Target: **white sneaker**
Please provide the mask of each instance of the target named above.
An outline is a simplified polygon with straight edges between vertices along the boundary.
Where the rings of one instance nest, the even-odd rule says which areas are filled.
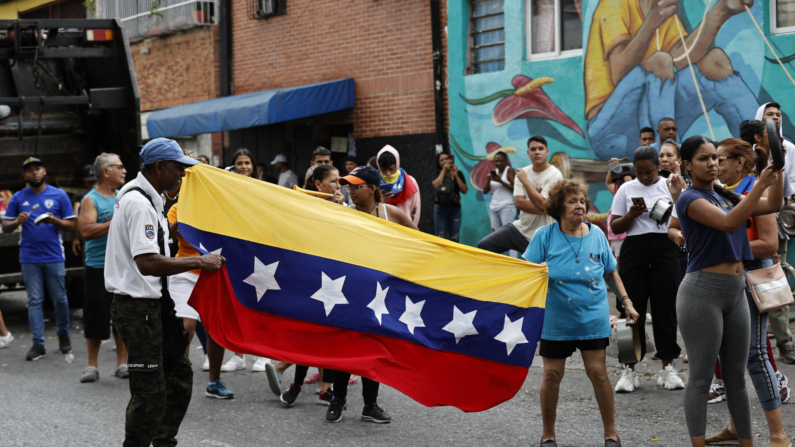
[[[0,337],[0,349],[4,348],[14,340],[14,338],[11,332],[9,331],[7,335],[4,337]]]
[[[615,392],[620,393],[628,393],[634,391],[635,388],[634,383],[637,382],[637,378],[635,377],[635,373],[625,365],[622,365],[622,370],[620,378],[615,388]]]
[[[252,368],[252,372],[262,372],[266,370],[266,364],[270,363],[270,359],[262,357],[258,357],[254,364]]]
[[[204,362],[202,367],[202,371],[209,371],[210,367],[209,357],[206,354],[204,357]]]
[[[667,365],[664,369],[660,371],[660,377],[658,380],[658,385],[664,386],[666,390],[671,390],[684,389],[685,385],[673,365]]]
[[[241,358],[234,354],[221,368],[221,372],[231,372],[246,369],[246,364],[245,357]]]

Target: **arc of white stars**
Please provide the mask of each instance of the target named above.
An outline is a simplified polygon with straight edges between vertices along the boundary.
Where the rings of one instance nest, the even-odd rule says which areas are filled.
[[[456,344],[464,337],[468,335],[477,335],[479,334],[473,324],[477,311],[472,311],[468,313],[463,313],[454,304],[453,315],[453,320],[441,329],[451,333],[455,336]]]

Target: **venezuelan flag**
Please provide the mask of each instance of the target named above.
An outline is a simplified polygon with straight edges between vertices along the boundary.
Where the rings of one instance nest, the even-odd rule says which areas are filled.
[[[358,374],[393,387],[426,406],[449,405],[468,411],[483,411],[512,398],[520,388],[531,365],[542,328],[547,287],[547,268],[434,237],[312,196],[200,164],[189,169],[180,192],[179,233],[202,253],[219,253],[228,259],[224,269],[215,274],[202,273],[190,300],[212,337],[227,349],[305,365],[330,368]]]

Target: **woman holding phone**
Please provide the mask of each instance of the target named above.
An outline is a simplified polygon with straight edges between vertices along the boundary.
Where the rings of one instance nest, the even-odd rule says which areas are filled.
[[[461,224],[461,199],[460,194],[466,194],[468,190],[465,177],[454,163],[453,155],[443,152],[437,155],[438,176],[432,183],[435,190],[434,223],[435,227],[435,235],[455,242],[459,242],[459,232]]]
[[[513,194],[513,187],[516,173],[508,164],[508,159],[506,153],[499,151],[494,154],[494,162],[496,169],[490,172],[489,180],[484,187],[483,194],[493,193],[490,204],[490,218],[492,230],[493,231],[515,220],[517,211],[514,203]]]
[[[677,299],[677,315],[684,341],[691,354],[689,380],[690,384],[685,392],[684,407],[685,417],[693,446],[704,446],[707,421],[707,401],[716,359],[720,356],[722,374],[727,393],[729,409],[736,428],[736,440],[718,443],[745,446],[754,446],[748,391],[745,380],[751,334],[750,312],[745,292],[744,263],[753,261],[754,256],[747,232],[747,219],[752,216],[760,216],[778,211],[783,200],[784,176],[771,165],[763,169],[746,196],[740,201],[735,194],[714,184],[720,170],[720,163],[729,160],[728,143],[720,146],[727,151],[722,160],[712,141],[702,136],[692,136],[683,142],[681,153],[684,165],[691,172],[692,184],[677,201],[678,218],[690,251],[687,273],[679,289]],[[791,443],[785,438],[771,436],[771,446],[787,446]],[[754,157],[749,151],[747,157],[752,161]]]
[[[621,247],[619,273],[635,308],[640,314],[637,324],[641,341],[641,360],[645,354],[646,348],[645,329],[647,302],[651,301],[654,337],[657,349],[655,356],[663,362],[657,384],[669,390],[681,389],[685,386],[674,366],[673,360],[679,357],[681,350],[677,342],[676,297],[680,281],[678,247],[668,237],[668,222],[658,224],[649,214],[659,199],[672,205],[679,194],[681,178],[671,186],[659,175],[659,160],[657,150],[650,146],[641,146],[635,151],[633,161],[636,178],[623,184],[617,191],[613,203],[610,225],[615,234],[626,233],[626,238]],[[634,364],[625,364],[620,378],[615,388],[616,392],[631,392],[640,386],[634,372]]]

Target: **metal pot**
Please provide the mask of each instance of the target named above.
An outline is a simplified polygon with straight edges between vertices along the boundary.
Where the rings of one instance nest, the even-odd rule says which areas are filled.
[[[665,198],[659,198],[655,203],[651,210],[650,214],[650,218],[654,220],[658,225],[664,225],[668,224],[671,215],[673,210],[673,204]]]

